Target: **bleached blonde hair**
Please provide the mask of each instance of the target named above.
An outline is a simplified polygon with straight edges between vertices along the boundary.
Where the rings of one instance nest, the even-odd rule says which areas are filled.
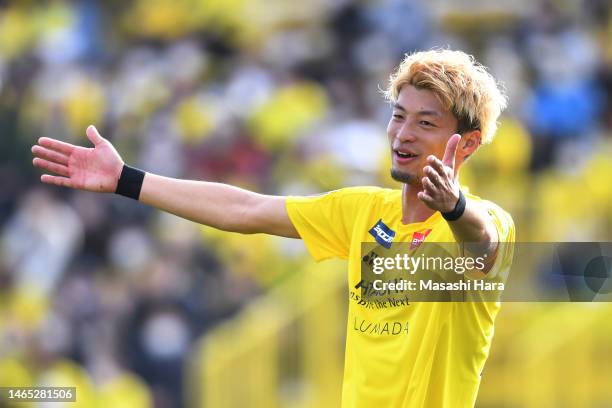
[[[442,104],[454,114],[458,121],[458,132],[461,133],[477,129],[481,131],[481,143],[486,144],[492,140],[497,128],[497,119],[507,104],[507,98],[501,85],[489,74],[484,66],[475,61],[474,57],[463,52],[444,49],[437,49],[407,54],[395,72],[391,75],[389,85],[384,94],[389,101],[396,102],[402,87],[408,84],[420,89],[429,89],[438,97]]]

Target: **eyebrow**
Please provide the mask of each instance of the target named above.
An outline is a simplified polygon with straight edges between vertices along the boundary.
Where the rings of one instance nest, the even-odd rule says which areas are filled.
[[[433,116],[440,117],[442,116],[440,112],[433,110],[423,110],[416,112],[417,115],[424,116]],[[396,102],[393,106],[394,109],[397,109],[406,112],[406,110],[404,107],[397,103]]]

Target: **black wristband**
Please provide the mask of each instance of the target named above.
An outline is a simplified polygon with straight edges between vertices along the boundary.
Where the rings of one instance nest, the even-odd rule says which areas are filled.
[[[145,172],[139,169],[135,168],[129,166],[124,164],[117,186],[115,193],[121,195],[131,198],[138,201],[145,174]]]
[[[444,219],[448,221],[454,221],[460,218],[463,214],[465,210],[466,206],[466,199],[464,195],[460,189],[459,191],[459,198],[453,210],[448,212],[443,212],[441,213]]]

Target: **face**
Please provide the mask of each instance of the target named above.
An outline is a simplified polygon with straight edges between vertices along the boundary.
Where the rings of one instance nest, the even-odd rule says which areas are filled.
[[[393,107],[392,116],[386,129],[390,144],[392,157],[392,164],[391,175],[397,181],[420,186],[423,175],[423,169],[427,164],[426,160],[429,155],[434,155],[440,159],[443,158],[448,139],[456,132],[458,123],[456,118],[449,110],[445,108],[432,91],[424,89],[419,89],[411,85],[406,85],[401,88],[397,101]],[[465,134],[459,145],[458,152],[462,151],[466,146]],[[456,167],[461,164],[456,161]]]

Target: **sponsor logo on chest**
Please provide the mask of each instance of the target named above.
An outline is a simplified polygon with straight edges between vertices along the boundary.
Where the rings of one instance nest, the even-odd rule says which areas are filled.
[[[397,233],[390,228],[380,219],[369,231],[369,232],[375,239],[379,244],[388,249],[390,248],[396,234]]]
[[[421,243],[425,240],[431,231],[431,229],[427,229],[425,230],[413,233],[413,235],[410,247],[411,250],[419,247]]]

